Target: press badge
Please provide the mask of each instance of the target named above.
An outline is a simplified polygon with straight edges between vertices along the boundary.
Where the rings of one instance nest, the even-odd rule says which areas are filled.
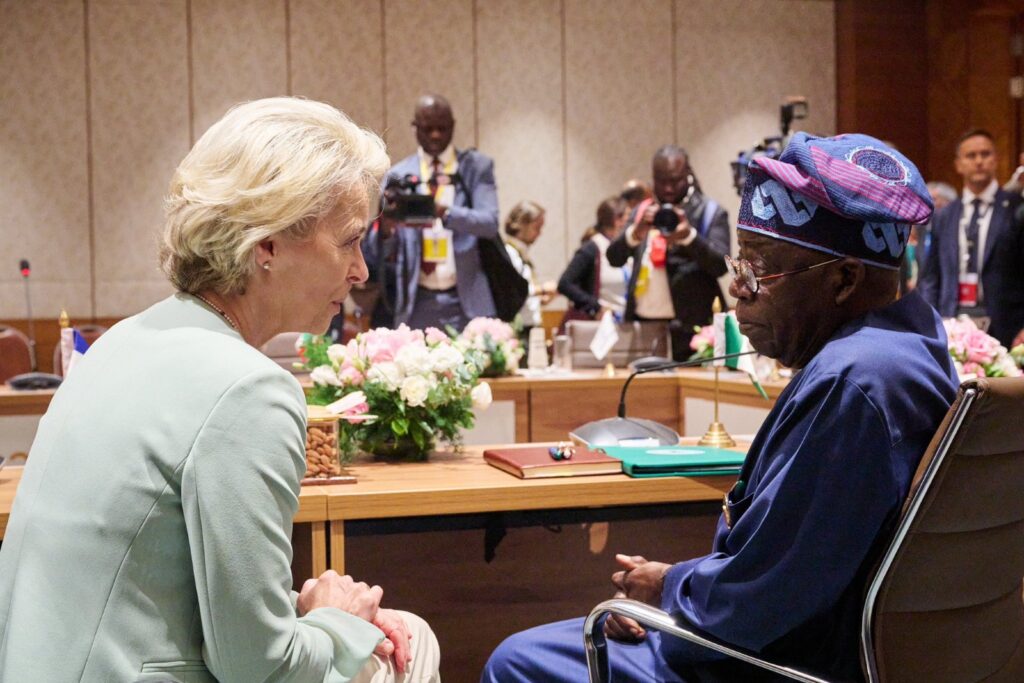
[[[978,273],[965,272],[960,274],[958,286],[959,298],[959,305],[962,307],[974,307],[978,305],[978,295],[979,277]]]
[[[431,263],[438,264],[446,261],[449,253],[451,237],[449,232],[435,222],[435,226],[423,231],[423,246],[422,261],[425,263]]]
[[[650,267],[646,264],[642,264],[639,271],[634,292],[637,297],[643,296],[646,292],[648,287],[650,276]]]

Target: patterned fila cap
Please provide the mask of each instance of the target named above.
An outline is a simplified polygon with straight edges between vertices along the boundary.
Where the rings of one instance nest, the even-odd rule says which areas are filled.
[[[914,164],[899,152],[872,137],[860,134],[848,134],[822,139],[798,131],[777,160],[765,156],[751,160],[739,212],[738,229],[754,232],[833,255],[856,257],[868,264],[889,269],[897,269],[910,232],[910,225],[922,223],[930,218],[933,206],[924,181]]]

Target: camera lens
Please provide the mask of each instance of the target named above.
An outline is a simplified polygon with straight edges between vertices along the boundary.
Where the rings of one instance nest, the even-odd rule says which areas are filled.
[[[679,218],[672,203],[664,203],[655,214],[653,220],[653,225],[662,233],[667,235],[675,231],[679,223]]]

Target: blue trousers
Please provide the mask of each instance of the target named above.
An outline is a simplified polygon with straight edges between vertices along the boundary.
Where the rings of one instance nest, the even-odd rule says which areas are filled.
[[[481,683],[585,683],[589,680],[583,641],[583,617],[539,626],[513,635],[502,642],[491,656],[482,674]],[[608,651],[612,683],[651,683],[655,681],[669,683],[681,683],[688,680],[668,669],[659,651],[661,634],[648,630],[645,640],[638,644],[625,644],[608,640]]]
[[[462,331],[469,321],[462,308],[456,288],[452,288],[448,290],[433,290],[419,286],[413,308],[407,324],[412,329],[423,329],[433,326],[445,332],[446,326],[450,326],[458,332]]]

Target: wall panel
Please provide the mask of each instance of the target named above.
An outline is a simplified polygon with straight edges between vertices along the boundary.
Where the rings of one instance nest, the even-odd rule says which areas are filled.
[[[826,134],[835,128],[836,45],[833,0],[643,0],[625,14],[616,0],[106,0],[0,0],[0,197],[7,220],[0,223],[0,252],[34,260],[36,313],[51,316],[64,304],[76,318],[128,315],[154,302],[170,290],[156,266],[156,235],[162,224],[162,202],[171,174],[196,137],[236,102],[290,92],[338,105],[360,123],[384,134],[395,161],[416,149],[410,124],[416,96],[433,90],[450,97],[457,118],[456,145],[476,146],[496,159],[502,217],[520,199],[534,199],[549,209],[547,227],[533,254],[540,278],[558,277],[602,198],[617,192],[628,177],[650,178],[649,157],[660,144],[677,141],[688,147],[705,188],[736,215],[728,164],[737,152],[776,130],[778,100],[795,91],[810,97],[812,117],[806,127]],[[12,261],[9,273],[0,263],[0,316],[24,317],[21,286]],[[986,99],[990,91],[976,89],[970,97]]]
[[[288,94],[287,73],[286,8],[284,0],[191,0],[194,117],[193,134],[196,139],[231,106],[242,101]]]
[[[566,84],[566,117],[568,233],[576,236],[593,223],[596,206],[603,198],[619,192],[624,182],[631,177],[650,178],[650,156],[661,145],[674,142],[673,109],[671,0],[643,0],[631,4],[626,22],[619,2],[612,0],[565,0]]]
[[[832,4],[815,0],[792,0],[783,4],[769,0],[676,0],[676,64],[677,140],[690,152],[692,164],[706,192],[728,210],[734,227],[740,199],[733,188],[730,164],[740,150],[748,149],[767,136],[779,135],[779,105],[787,95],[805,95],[810,103],[809,119],[794,123],[794,129],[826,135],[835,133],[835,69],[834,12]]]
[[[380,133],[384,127],[384,90],[382,24],[382,8],[380,0],[290,0],[292,94],[330,103],[343,111],[359,124]]]
[[[557,279],[578,241],[575,226],[566,226],[564,181],[562,45],[560,3],[543,0],[487,0],[477,2],[478,42],[477,63],[480,74],[478,100],[480,149],[495,159],[502,221],[516,202],[526,199],[538,202],[547,210],[545,228],[531,253],[538,280]]]
[[[35,316],[56,317],[62,305],[77,315],[91,315],[86,104],[84,69],[84,14],[81,0],[29,4],[16,0],[0,1],[0,202],[0,317],[25,318],[24,286],[17,268],[19,258],[28,258],[33,268],[32,297]]]
[[[172,291],[157,265],[157,238],[163,223],[163,198],[174,168],[189,149],[186,13],[184,0],[153,0],[143,3],[108,0],[92,0],[89,5],[91,70],[96,310],[93,315],[122,316],[137,312]]]
[[[410,126],[417,96],[432,92],[444,95],[451,103],[456,121],[454,143],[461,148],[477,145],[474,52],[474,13],[472,0],[440,0],[436,2],[408,2],[404,0],[384,0],[385,24],[386,94],[386,126],[385,137],[392,160],[397,161],[417,150],[414,133]]]

